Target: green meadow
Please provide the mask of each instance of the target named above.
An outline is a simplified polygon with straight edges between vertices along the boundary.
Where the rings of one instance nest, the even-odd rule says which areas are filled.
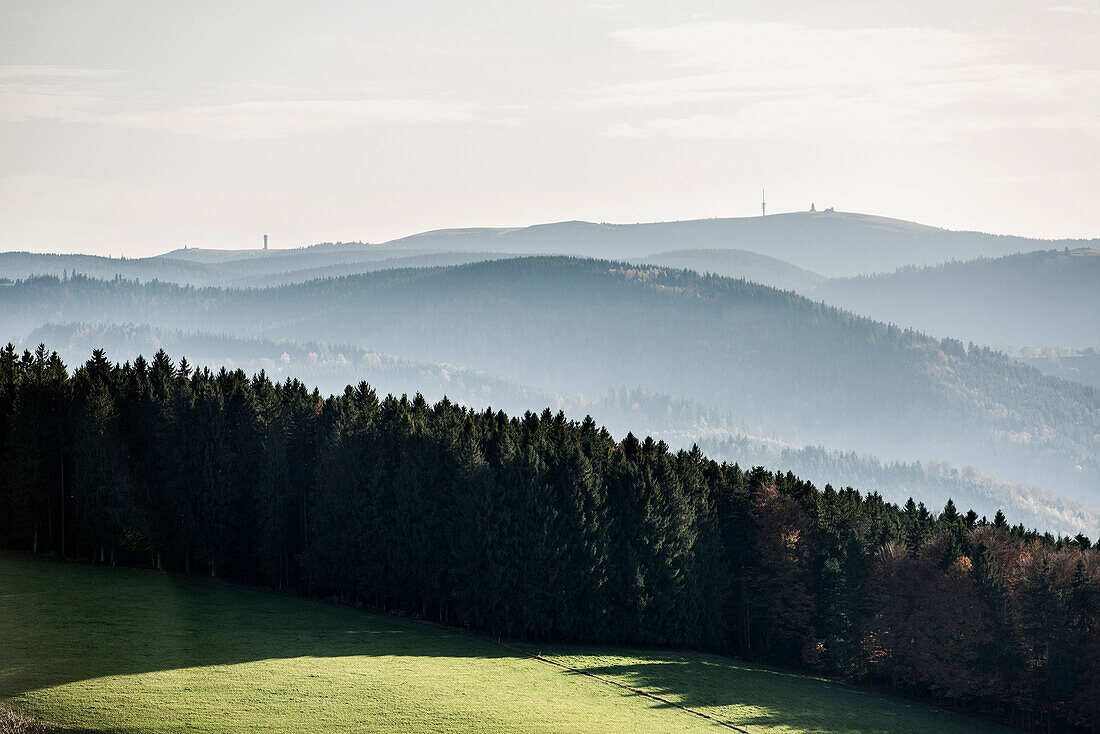
[[[65,731],[160,732],[690,732],[731,730],[669,704],[675,703],[754,733],[989,732],[1005,730],[982,722],[829,681],[790,674],[711,655],[564,646],[530,649],[573,670],[530,657],[515,647],[413,621],[216,582],[141,571],[116,569],[0,553],[0,696],[52,728]]]

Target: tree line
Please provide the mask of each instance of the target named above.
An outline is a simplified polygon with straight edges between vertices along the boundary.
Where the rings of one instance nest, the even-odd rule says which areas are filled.
[[[926,504],[940,506],[948,499],[990,516],[1000,509],[1025,526],[1072,534],[1083,532],[1093,537],[1100,528],[1100,511],[1092,511],[1081,501],[1054,496],[1036,487],[1009,483],[968,469],[960,471],[943,462],[883,462],[869,455],[814,446],[792,447],[751,438],[751,434],[768,434],[762,427],[743,423],[737,413],[718,409],[694,400],[639,388],[609,388],[603,393],[572,394],[537,388],[477,370],[446,364],[410,361],[374,352],[360,345],[287,340],[153,328],[146,324],[49,323],[31,332],[23,343],[52,345],[64,361],[82,362],[95,347],[103,348],[117,360],[164,350],[171,354],[187,354],[193,365],[226,365],[253,373],[263,370],[274,381],[290,375],[328,394],[365,379],[379,393],[421,393],[432,403],[445,396],[466,405],[491,405],[510,414],[521,414],[531,406],[553,405],[571,415],[590,415],[615,436],[632,431],[665,440],[674,450],[697,444],[709,457],[750,466],[778,467],[821,485],[873,487],[888,501],[903,502],[910,494],[922,497]],[[1048,485],[1065,489],[1051,478]]]
[[[45,323],[72,320],[108,324],[145,323],[157,329],[193,331],[216,327],[225,335],[360,346],[413,361],[462,366],[550,393],[591,396],[626,387],[687,399],[736,416],[747,434],[775,436],[795,443],[818,442],[881,456],[932,457],[1026,484],[1058,488],[1059,495],[1088,501],[1100,481],[1100,392],[1080,384],[1054,379],[987,349],[879,323],[795,295],[743,281],[676,270],[586,259],[538,257],[492,261],[448,268],[412,268],[325,279],[283,287],[240,290],[114,280],[31,278],[0,289],[0,333],[27,334]],[[241,367],[250,349],[233,347],[221,355]],[[195,355],[193,348],[181,343],[172,352]],[[293,373],[311,384],[321,376]],[[338,391],[357,376],[328,387]]]
[[[578,422],[548,411],[516,417],[413,397],[378,396],[365,382],[328,398],[296,381],[273,382],[260,372],[196,370],[162,352],[120,366],[99,350],[73,372],[44,347],[20,354],[11,345],[0,351],[0,545],[80,559],[231,578],[428,618],[497,636],[524,640],[593,642],[692,647],[853,680],[1030,728],[1090,728],[1100,714],[1100,554],[1087,537],[1056,537],[958,510],[951,501],[938,514],[911,500],[899,508],[872,492],[817,487],[792,475],[712,461],[697,450],[671,452],[664,443],[628,435],[619,442],[590,418]]]
[[[1074,535],[1079,532],[1094,536],[1100,526],[1100,510],[1094,510],[1085,502],[1055,496],[1035,487],[1011,483],[980,473],[972,467],[957,468],[940,461],[911,462],[896,460],[882,461],[876,457],[814,445],[795,447],[765,441],[740,434],[728,437],[713,435],[699,437],[698,445],[711,458],[752,466],[760,465],[792,471],[801,477],[822,484],[830,481],[839,485],[872,488],[888,500],[903,503],[908,496],[918,495],[929,505],[940,505],[952,498],[957,505],[993,514],[999,509],[1027,526]]]

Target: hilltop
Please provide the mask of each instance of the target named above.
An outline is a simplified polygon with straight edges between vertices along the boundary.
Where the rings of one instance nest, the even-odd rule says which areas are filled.
[[[739,249],[784,260],[788,263],[830,277],[889,271],[907,265],[930,265],[954,259],[997,256],[1055,246],[1066,247],[1095,246],[1097,240],[1045,241],[1021,237],[952,231],[892,218],[855,213],[825,211],[784,213],[761,217],[727,218],[631,224],[614,224],[573,221],[514,228],[482,228],[437,230],[387,242],[387,247],[447,250],[482,250],[522,254],[552,253],[629,260],[674,250]]]
[[[0,277],[16,279],[34,275],[59,275],[74,271],[100,278],[122,277],[159,280],[201,286],[213,285],[235,287],[281,284],[400,266],[442,265],[519,255],[556,254],[639,261],[658,256],[664,265],[673,252],[685,265],[780,287],[813,286],[817,274],[828,277],[844,277],[981,257],[993,257],[1041,249],[1099,247],[1100,240],[1043,240],[969,232],[957,232],[891,218],[853,213],[826,211],[777,214],[764,217],[728,218],[633,224],[615,224],[574,221],[505,228],[444,229],[420,233],[378,244],[330,243],[279,250],[180,248],[154,257],[131,259],[76,255],[41,255],[30,253],[0,253]],[[769,261],[748,258],[750,252]]]

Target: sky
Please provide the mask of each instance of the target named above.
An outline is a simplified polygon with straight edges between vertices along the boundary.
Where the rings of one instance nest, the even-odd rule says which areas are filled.
[[[185,246],[243,248],[259,246],[265,232],[276,249],[329,241],[382,241],[430,229],[470,226],[515,226],[572,219],[629,222],[757,215],[764,187],[770,213],[828,207],[913,220],[937,226],[1054,238],[1100,235],[1100,0],[1037,1],[811,2],[417,2],[12,2],[0,0],[0,249],[144,256]]]

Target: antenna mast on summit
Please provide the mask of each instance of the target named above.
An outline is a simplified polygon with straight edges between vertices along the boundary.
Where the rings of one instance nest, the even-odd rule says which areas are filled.
[[[764,190],[762,187],[762,199],[761,204],[762,212],[762,216],[766,216],[766,204],[764,194]]]

